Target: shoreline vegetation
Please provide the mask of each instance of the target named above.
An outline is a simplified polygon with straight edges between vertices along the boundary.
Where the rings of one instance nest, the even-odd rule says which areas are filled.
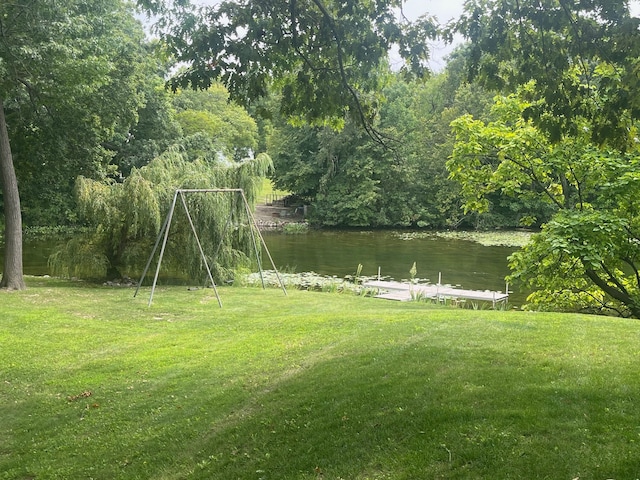
[[[28,277],[26,291],[2,292],[0,306],[0,415],[4,422],[0,437],[0,478],[151,478],[174,479],[245,478],[282,480],[448,478],[638,478],[640,395],[637,366],[639,332],[636,320],[569,314],[462,310],[360,297],[293,290],[285,297],[279,289],[220,286],[221,310],[211,290],[160,286],[149,308],[145,290],[134,299],[131,291],[51,278]]]

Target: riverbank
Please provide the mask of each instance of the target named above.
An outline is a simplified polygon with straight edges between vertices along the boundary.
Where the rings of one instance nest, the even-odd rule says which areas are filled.
[[[316,479],[497,478],[638,478],[640,406],[637,366],[638,321],[609,318],[545,313],[449,310],[421,304],[388,302],[347,295],[268,289],[221,287],[222,310],[211,291],[161,286],[150,309],[145,294],[132,298],[131,291],[29,276],[27,292],[1,292],[0,413],[4,427],[0,433],[0,469],[6,478],[245,478]]]
[[[302,213],[293,208],[273,205],[259,204],[255,207],[254,215],[257,225],[260,230],[282,230],[287,225],[291,223],[304,223],[304,218]]]

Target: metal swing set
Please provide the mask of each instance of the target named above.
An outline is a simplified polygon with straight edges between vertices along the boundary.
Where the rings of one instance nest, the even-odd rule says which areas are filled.
[[[202,246],[186,201],[185,196],[192,194],[232,194],[241,198],[249,222],[252,244],[257,261],[263,289],[266,288],[258,244],[263,248],[275,273],[280,286],[286,296],[287,292],[281,277],[276,267],[248,203],[243,189],[176,189],[172,203],[148,260],[134,294],[136,297],[147,274],[159,246],[160,251],[152,286],[148,306],[151,306],[164,254],[167,244],[170,229],[178,198],[179,196],[196,241],[202,260],[207,272],[208,279],[211,284],[220,308],[222,308],[222,302],[211,272],[210,266]],[[224,238],[223,234],[212,259],[216,259]],[[231,212],[225,226],[225,233],[231,224],[232,216]]]

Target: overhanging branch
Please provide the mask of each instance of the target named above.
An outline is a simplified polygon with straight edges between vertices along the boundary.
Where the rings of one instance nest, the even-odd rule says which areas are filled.
[[[377,143],[388,149],[388,146],[385,140],[390,140],[390,137],[384,135],[372,126],[366,116],[361,102],[357,93],[348,80],[344,63],[344,59],[342,45],[342,37],[337,28],[334,18],[321,0],[313,0],[313,2],[318,8],[329,24],[334,38],[336,42],[337,59],[341,81],[343,85],[347,90],[354,101],[357,110],[358,116],[367,134]]]
[[[605,293],[616,300],[620,301],[623,304],[630,310],[634,317],[640,318],[640,305],[637,304],[632,297],[619,290],[607,283],[604,279],[599,276],[595,270],[591,269],[585,269],[585,273],[588,278]]]

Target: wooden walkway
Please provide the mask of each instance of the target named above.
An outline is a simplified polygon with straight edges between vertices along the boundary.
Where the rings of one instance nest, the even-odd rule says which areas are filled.
[[[465,300],[491,302],[494,308],[498,302],[506,302],[509,296],[508,293],[487,290],[483,291],[459,289],[448,286],[427,284],[413,284],[393,281],[371,280],[363,283],[362,287],[378,289],[379,292],[376,298],[380,298],[399,301],[408,301],[419,297],[432,299],[440,301],[445,299],[454,300]]]

